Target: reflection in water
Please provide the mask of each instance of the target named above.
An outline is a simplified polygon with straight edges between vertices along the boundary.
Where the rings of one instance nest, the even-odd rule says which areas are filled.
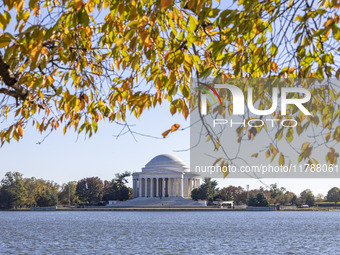
[[[170,254],[213,254],[217,253],[234,254],[339,254],[340,232],[340,212],[335,212],[0,212],[0,254],[147,254]]]

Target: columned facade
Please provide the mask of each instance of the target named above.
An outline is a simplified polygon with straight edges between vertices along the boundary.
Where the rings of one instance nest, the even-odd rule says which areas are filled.
[[[191,197],[191,190],[198,187],[199,179],[188,178],[182,177],[178,178],[170,177],[157,178],[151,177],[147,177],[143,178],[139,178],[133,179],[133,197]]]
[[[200,180],[198,174],[190,172],[188,166],[178,158],[172,155],[158,155],[150,161],[142,170],[142,172],[137,172],[133,174],[133,197],[148,198],[174,198],[176,197],[191,198],[191,191],[195,188],[199,187]]]

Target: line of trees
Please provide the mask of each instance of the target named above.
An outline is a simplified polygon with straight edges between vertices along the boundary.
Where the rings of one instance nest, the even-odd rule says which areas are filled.
[[[22,174],[18,172],[7,172],[1,182],[0,187],[0,208],[5,209],[38,206],[75,205],[99,205],[107,203],[110,200],[117,200],[124,201],[132,198],[132,189],[126,186],[128,177],[131,175],[128,171],[117,175],[110,181],[103,181],[97,177],[91,177],[82,179],[78,181],[73,181],[60,185],[52,181],[47,181],[42,179],[30,178],[23,178]],[[321,194],[314,196],[311,190],[307,189],[302,192],[298,196],[282,187],[280,189],[276,184],[272,184],[269,189],[260,188],[251,190],[248,192],[240,186],[230,186],[219,189],[216,181],[211,180],[211,178],[205,178],[201,186],[193,190],[191,195],[193,200],[207,200],[210,205],[214,201],[233,201],[237,204],[246,204],[250,206],[266,206],[270,204],[279,205],[300,205],[305,204],[312,206],[318,201],[334,202],[335,206],[340,200],[340,189],[336,186],[329,190],[326,198]]]
[[[329,190],[325,198],[321,193],[315,196],[311,190],[307,189],[303,191],[298,195],[292,192],[288,191],[283,187],[278,188],[277,184],[272,184],[268,190],[261,187],[258,189],[253,189],[248,192],[240,186],[230,186],[219,189],[216,181],[211,180],[211,178],[205,178],[201,186],[193,190],[191,194],[192,199],[197,200],[207,200],[209,205],[214,201],[233,201],[237,204],[246,204],[250,206],[268,206],[269,204],[278,205],[301,205],[306,204],[310,206],[314,206],[316,202],[324,201],[337,203],[340,202],[340,188],[334,187]]]
[[[33,177],[29,178],[24,178],[22,174],[18,172],[7,172],[1,182],[0,187],[0,208],[2,209],[21,208],[39,206],[74,205],[100,205],[105,204],[110,200],[119,200],[123,201],[132,198],[132,189],[126,186],[128,177],[131,175],[128,171],[117,175],[110,181],[103,181],[97,177],[91,177],[76,181],[71,181],[60,186],[60,185],[52,181],[48,181],[41,179],[37,179]]]

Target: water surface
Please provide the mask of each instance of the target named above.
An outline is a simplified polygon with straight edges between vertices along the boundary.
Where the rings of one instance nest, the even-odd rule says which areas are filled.
[[[111,212],[104,212],[0,212],[0,254],[7,254],[217,254],[340,254],[340,212]]]

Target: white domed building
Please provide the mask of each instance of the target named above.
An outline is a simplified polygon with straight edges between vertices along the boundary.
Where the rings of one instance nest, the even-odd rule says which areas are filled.
[[[155,157],[144,166],[141,172],[135,172],[132,174],[133,180],[133,199],[125,201],[109,201],[108,206],[123,207],[183,207],[202,206],[206,205],[206,201],[197,201],[191,200],[191,191],[200,186],[200,175],[196,173],[192,173],[187,165],[180,159],[173,155],[163,154]]]
[[[176,197],[191,198],[191,192],[194,188],[198,188],[200,185],[200,181],[199,174],[191,173],[189,167],[180,159],[173,155],[167,154],[163,154],[155,157],[142,168],[142,171],[133,173],[133,198],[142,197],[146,198],[163,197]]]

